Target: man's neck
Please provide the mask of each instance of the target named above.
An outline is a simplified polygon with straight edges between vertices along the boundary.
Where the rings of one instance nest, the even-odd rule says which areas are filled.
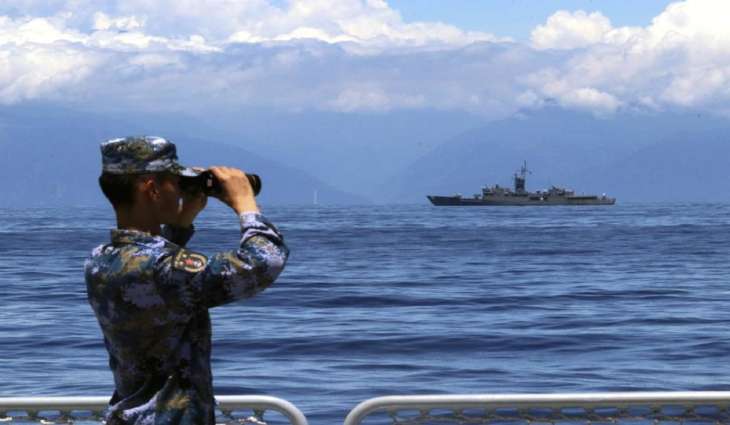
[[[136,230],[149,233],[153,235],[159,235],[161,231],[161,225],[147,209],[137,208],[132,207],[130,208],[121,208],[116,210],[117,228],[120,229]]]

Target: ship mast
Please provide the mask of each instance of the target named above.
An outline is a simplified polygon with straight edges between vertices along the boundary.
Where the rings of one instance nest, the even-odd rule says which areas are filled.
[[[524,193],[525,189],[526,175],[530,172],[527,167],[526,160],[525,160],[519,172],[514,174],[514,189],[516,193]]]

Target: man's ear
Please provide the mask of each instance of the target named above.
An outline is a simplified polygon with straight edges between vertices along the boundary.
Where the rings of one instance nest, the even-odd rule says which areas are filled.
[[[140,177],[138,181],[138,185],[139,191],[147,197],[152,200],[157,200],[160,194],[155,180],[154,176],[149,175],[145,175]]]

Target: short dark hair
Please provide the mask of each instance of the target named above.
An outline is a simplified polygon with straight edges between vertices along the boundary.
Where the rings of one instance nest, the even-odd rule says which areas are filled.
[[[102,191],[115,209],[120,207],[133,205],[135,193],[135,186],[139,177],[150,174],[120,174],[102,173],[98,180]],[[173,174],[166,172],[150,173],[158,183],[165,179],[172,178]]]
[[[98,180],[102,191],[114,208],[125,206],[131,206],[134,202],[134,190],[138,175],[128,174],[118,174],[102,173]]]

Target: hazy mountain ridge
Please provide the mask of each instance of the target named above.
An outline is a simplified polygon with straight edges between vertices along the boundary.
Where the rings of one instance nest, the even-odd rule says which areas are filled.
[[[240,148],[197,138],[180,135],[181,131],[154,125],[146,122],[137,122],[53,108],[37,107],[33,108],[0,108],[0,178],[4,183],[0,198],[0,207],[26,206],[100,205],[106,203],[96,183],[101,167],[99,143],[107,139],[124,135],[151,134],[169,136],[177,145],[181,162],[196,165],[226,165],[235,166],[259,174],[263,181],[263,189],[259,199],[262,204],[312,204],[313,190],[317,190],[319,199],[332,204],[366,203],[364,198],[337,190],[308,174]]]
[[[525,159],[533,172],[528,178],[528,190],[542,189],[554,185],[571,187],[580,193],[609,194],[625,201],[730,201],[730,176],[727,172],[730,155],[730,122],[722,118],[680,113],[618,115],[608,118],[598,118],[591,115],[549,108],[485,125],[469,131],[447,141],[415,162],[399,176],[393,199],[408,202],[424,202],[426,194],[451,194],[459,192],[466,196],[479,192],[482,186],[496,184],[511,187],[513,174]]]
[[[376,201],[382,202],[387,199],[393,183],[393,177],[400,174],[403,168],[447,139],[486,122],[483,118],[461,112],[432,110],[416,110],[394,111],[387,113],[343,113],[316,111],[298,112],[286,112],[259,109],[240,111],[234,115],[213,117],[206,123],[222,134],[222,140],[231,145],[244,147],[303,171],[313,174],[343,191],[356,193]]]
[[[730,202],[730,175],[728,171],[730,163],[730,126],[721,129],[681,131],[677,134],[666,136],[663,140],[643,148],[634,154],[613,162],[586,175],[585,183],[598,187],[616,187],[616,193],[628,200],[673,201]]]
[[[96,183],[100,168],[98,144],[105,139],[132,134],[158,134],[177,142],[182,163],[194,165],[233,165],[258,174],[263,178],[262,204],[312,204],[315,190],[320,204],[361,204],[370,202],[426,203],[426,194],[477,194],[485,184],[512,185],[511,176],[526,159],[532,172],[527,181],[528,190],[546,189],[551,185],[570,187],[580,193],[609,194],[621,201],[730,201],[728,162],[730,155],[730,120],[688,113],[626,113],[603,118],[553,107],[525,112],[511,118],[485,124],[477,117],[434,111],[346,117],[335,114],[308,113],[260,115],[248,114],[237,122],[235,116],[217,121],[199,121],[179,115],[109,116],[36,105],[0,108],[0,177],[4,183],[0,206],[93,205],[105,203]],[[471,129],[437,142],[439,138],[472,125]]]

